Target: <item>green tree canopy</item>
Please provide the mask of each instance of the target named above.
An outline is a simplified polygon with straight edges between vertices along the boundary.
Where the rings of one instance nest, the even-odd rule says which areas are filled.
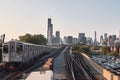
[[[90,48],[88,46],[84,45],[85,46],[77,45],[73,47],[74,52],[75,51],[88,53],[89,51],[90,53]]]
[[[83,46],[81,47],[82,51],[83,52],[90,52],[90,48],[87,46]]]
[[[45,37],[43,35],[39,34],[32,35],[27,33],[28,34],[22,35],[24,36],[19,36],[19,40],[25,42],[36,44],[45,45],[47,41]]]
[[[102,52],[102,53],[106,54],[110,52],[110,47],[104,46],[102,48],[101,46]]]

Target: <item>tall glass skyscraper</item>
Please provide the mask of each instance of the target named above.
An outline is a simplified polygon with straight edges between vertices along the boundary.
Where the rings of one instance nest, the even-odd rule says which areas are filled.
[[[48,18],[48,24],[47,37],[47,41],[48,41],[47,45],[52,45],[53,33],[53,24],[51,22],[51,18]]]

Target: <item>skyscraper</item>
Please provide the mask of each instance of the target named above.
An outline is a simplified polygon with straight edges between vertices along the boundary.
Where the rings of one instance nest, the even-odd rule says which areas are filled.
[[[86,40],[85,33],[79,33],[78,39],[79,37],[79,43],[86,44],[87,43]]]
[[[48,18],[48,24],[47,37],[47,41],[48,41],[47,45],[52,45],[53,33],[53,24],[51,24],[51,18]]]
[[[102,34],[100,37],[100,44],[102,47],[104,40]]]
[[[103,41],[103,36],[101,34],[100,39],[100,43],[104,42]]]
[[[95,32],[95,36],[94,41],[94,45],[97,45],[97,41],[96,34],[96,30]]]
[[[107,33],[105,33],[104,35],[104,39],[106,42],[108,38],[107,37]]]
[[[109,46],[114,47],[114,43],[116,39],[116,35],[110,35],[108,40],[109,42]]]
[[[58,44],[59,46],[60,42],[60,31],[56,31],[56,44]]]
[[[73,43],[73,37],[71,36],[67,36],[67,44],[72,45]]]
[[[67,36],[64,36],[63,43],[66,44],[67,44]]]
[[[87,37],[86,39],[87,43],[87,45],[92,45],[93,43],[93,41],[91,37]]]

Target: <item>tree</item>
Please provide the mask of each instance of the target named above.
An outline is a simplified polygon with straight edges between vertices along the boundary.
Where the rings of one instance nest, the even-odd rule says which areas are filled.
[[[103,55],[104,54],[106,54],[110,52],[110,47],[104,46],[102,47],[101,47]]]
[[[77,45],[73,47],[74,52],[75,51],[81,52],[85,53],[83,52],[88,53],[90,52],[90,48],[88,46],[84,45],[84,46]]]
[[[36,44],[43,45],[45,45],[47,42],[46,38],[42,35],[40,34],[33,35],[26,33],[28,34],[22,35],[24,36],[19,36],[19,40],[25,42]]]
[[[75,45],[73,48],[74,51],[79,51],[80,46],[79,45]]]
[[[82,51],[80,52],[86,52],[84,53],[90,52],[90,48],[87,46],[82,46],[81,49]]]
[[[117,56],[118,55],[117,51],[113,51],[114,52],[110,52],[110,54],[107,55],[113,56]]]

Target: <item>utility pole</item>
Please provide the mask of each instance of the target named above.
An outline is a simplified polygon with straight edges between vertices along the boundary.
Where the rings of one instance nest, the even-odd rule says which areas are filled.
[[[5,38],[5,34],[4,34],[0,36],[0,63],[2,59],[2,45],[4,42]]]
[[[4,43],[5,38],[5,34],[4,34],[2,35],[1,36],[1,42],[0,43]]]

